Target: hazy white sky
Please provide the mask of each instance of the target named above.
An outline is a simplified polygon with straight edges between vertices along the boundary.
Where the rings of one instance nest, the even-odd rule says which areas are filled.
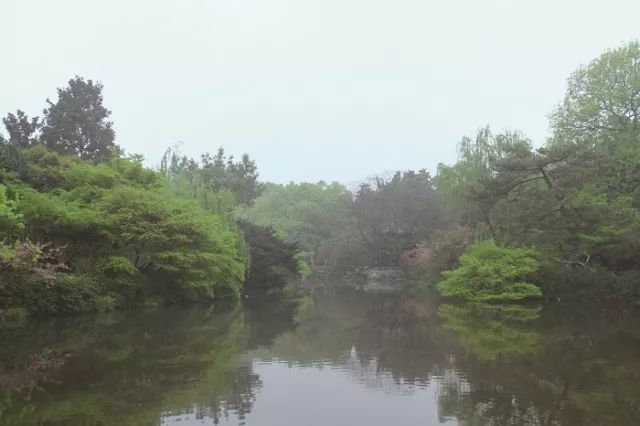
[[[103,82],[106,107],[112,109],[118,143],[130,152],[143,154],[151,166],[157,164],[163,150],[181,139],[183,152],[195,156],[223,145],[230,153],[248,152],[257,161],[263,180],[337,180],[350,183],[371,175],[394,169],[435,169],[438,162],[453,162],[458,139],[489,123],[496,130],[519,129],[540,144],[548,133],[548,114],[563,95],[566,78],[576,68],[605,50],[640,36],[640,0],[189,0],[175,1],[2,0],[1,16],[0,114],[19,109],[39,115],[47,97],[55,97],[55,89],[77,74]]]

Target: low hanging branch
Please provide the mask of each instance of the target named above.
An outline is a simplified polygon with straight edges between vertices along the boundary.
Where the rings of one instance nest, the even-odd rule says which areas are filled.
[[[550,258],[560,263],[564,263],[566,267],[570,267],[572,265],[577,265],[589,270],[593,271],[594,270],[589,264],[591,259],[591,255],[585,252],[583,253],[577,253],[573,255],[570,259],[566,260],[560,259],[554,257]]]

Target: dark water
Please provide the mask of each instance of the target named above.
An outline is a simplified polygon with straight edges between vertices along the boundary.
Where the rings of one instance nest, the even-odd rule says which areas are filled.
[[[446,304],[407,294],[383,295],[321,289],[288,301],[273,299],[248,300],[245,307],[172,309],[54,320],[2,327],[0,337],[0,424],[7,425],[225,425],[274,426],[433,425],[437,424],[640,425],[640,315],[621,310],[605,311],[578,305],[517,306],[495,307]]]

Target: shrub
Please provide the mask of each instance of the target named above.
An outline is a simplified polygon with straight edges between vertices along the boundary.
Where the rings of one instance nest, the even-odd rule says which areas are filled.
[[[312,253],[305,251],[299,251],[294,257],[298,264],[298,274],[303,277],[309,276],[312,272],[309,265],[311,260]]]
[[[25,320],[28,316],[28,312],[24,308],[18,307],[7,308],[2,314],[2,319],[9,321],[21,321]]]
[[[96,298],[98,294],[98,286],[93,276],[86,274],[65,274],[58,274],[54,283],[49,286],[38,286],[39,283],[33,283],[30,290],[26,290],[26,295],[33,304],[32,310],[44,314],[52,314],[75,313],[94,311],[96,304]]]
[[[7,191],[7,186],[0,184],[0,236],[6,236],[16,234],[24,229],[23,216],[17,212],[19,203],[18,201],[8,196]]]
[[[100,312],[107,312],[115,310],[119,306],[117,298],[111,295],[104,295],[96,297],[95,303],[96,309]]]
[[[473,301],[514,301],[529,298],[543,296],[540,288],[523,280],[538,271],[540,267],[539,255],[534,249],[526,248],[509,248],[497,246],[494,241],[488,240],[470,246],[460,258],[460,267],[442,273],[443,279],[437,286],[443,296],[461,297]]]
[[[3,278],[7,280],[18,280],[22,277],[30,275],[47,282],[54,281],[56,272],[67,268],[61,259],[62,255],[62,250],[48,245],[35,244],[28,241],[16,241],[12,246],[0,240],[0,279]]]
[[[99,293],[97,284],[93,276],[83,274],[57,273],[54,281],[48,282],[33,274],[16,275],[14,279],[4,279],[0,275],[0,309],[10,309],[16,307],[24,308],[28,313],[39,314],[54,314],[88,312],[96,310],[96,298]]]
[[[133,263],[127,258],[120,256],[110,256],[104,259],[100,259],[96,264],[96,268],[99,273],[104,287],[111,291],[116,292],[124,297],[130,302],[134,300],[138,295],[141,285],[141,275]]]

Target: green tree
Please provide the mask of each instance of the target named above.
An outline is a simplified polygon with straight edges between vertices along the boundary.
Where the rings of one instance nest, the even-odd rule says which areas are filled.
[[[4,124],[9,136],[9,142],[14,145],[23,148],[32,146],[39,142],[38,135],[37,133],[40,127],[39,118],[35,117],[30,119],[23,111],[17,110],[16,114],[9,113],[3,120]]]
[[[103,106],[102,84],[77,76],[68,81],[68,87],[57,89],[58,99],[55,103],[47,99],[49,107],[43,110],[44,120],[42,128],[41,140],[51,149],[62,154],[77,156],[83,159],[90,160],[96,163],[107,161],[121,150],[115,143],[115,133],[112,127],[113,123],[108,120],[111,112]]]
[[[580,255],[582,264],[586,259],[606,265],[610,269],[617,272],[636,268],[640,261],[638,254],[640,203],[640,127],[639,123],[640,93],[640,43],[636,41],[608,51],[571,75],[565,97],[552,116],[553,137],[550,146],[572,151],[574,155],[568,159],[567,168],[573,174],[572,191],[567,198],[567,203],[574,214],[569,228],[576,237],[574,241],[575,253]]]
[[[352,194],[343,185],[336,182],[292,183],[286,185],[267,183],[263,194],[250,206],[245,206],[238,209],[237,216],[242,219],[259,225],[273,227],[278,234],[290,243],[296,243],[304,252],[307,261],[315,265],[329,265],[333,266],[360,263],[360,257],[363,250],[361,240],[352,224]]]
[[[171,148],[166,151],[161,161],[160,170],[175,189],[177,194],[188,194],[199,202],[204,209],[221,213],[228,213],[238,205],[249,205],[263,192],[263,186],[258,180],[257,164],[245,153],[239,161],[235,161],[232,155],[227,158],[221,146],[214,157],[208,153],[203,154],[200,162],[180,154],[176,148]]]
[[[640,42],[634,41],[619,48],[607,51],[587,65],[580,68],[570,76],[565,97],[552,116],[552,124],[556,138],[565,143],[578,144],[595,148],[598,144],[633,141],[637,143],[640,129]]]
[[[245,290],[249,291],[257,289],[272,289],[276,287],[282,288],[286,283],[286,278],[297,276],[299,267],[297,257],[298,249],[295,243],[288,243],[277,237],[273,228],[266,226],[261,226],[240,220],[239,225],[248,247],[249,265]]]
[[[23,216],[19,212],[19,195],[15,193],[13,198],[7,195],[7,187],[1,184],[0,185],[0,237],[16,237],[24,229]]]
[[[174,197],[156,173],[143,167],[139,158],[117,158],[98,164],[52,152],[42,145],[22,149],[26,164],[23,180],[15,175],[6,175],[7,185],[0,185],[0,220],[4,224],[1,237],[8,238],[3,250],[6,267],[0,270],[0,307],[20,306],[32,311],[51,313],[88,310],[137,305],[150,301],[163,302],[205,301],[229,295],[238,296],[244,276],[244,265],[240,250],[240,234],[218,214],[205,211],[194,200]],[[52,253],[62,253],[66,268],[48,269],[56,285],[46,285],[43,275],[33,273],[35,267],[45,270]],[[29,251],[40,254],[31,257],[35,266],[30,270],[14,267],[16,255],[11,254]],[[28,240],[36,242],[32,248]]]
[[[203,180],[213,191],[219,191],[224,188],[228,189],[234,193],[239,204],[249,204],[261,193],[263,189],[262,185],[258,182],[258,176],[257,167],[254,161],[250,159],[249,154],[243,154],[240,161],[235,161],[232,155],[227,158],[221,146],[214,157],[207,153],[202,156],[201,165]]]
[[[493,241],[489,240],[469,246],[460,259],[460,266],[453,270],[442,272],[443,279],[438,285],[438,289],[444,296],[464,298],[468,300],[484,302],[515,301],[530,298],[542,297],[542,293],[539,287],[524,280],[540,270],[539,254],[532,249],[498,247]]]
[[[444,223],[441,203],[430,174],[425,170],[418,171],[396,172],[391,179],[374,178],[371,183],[362,184],[356,193],[353,208],[354,221],[362,240],[370,250],[374,262],[378,264],[398,264],[403,251],[424,240]]]

